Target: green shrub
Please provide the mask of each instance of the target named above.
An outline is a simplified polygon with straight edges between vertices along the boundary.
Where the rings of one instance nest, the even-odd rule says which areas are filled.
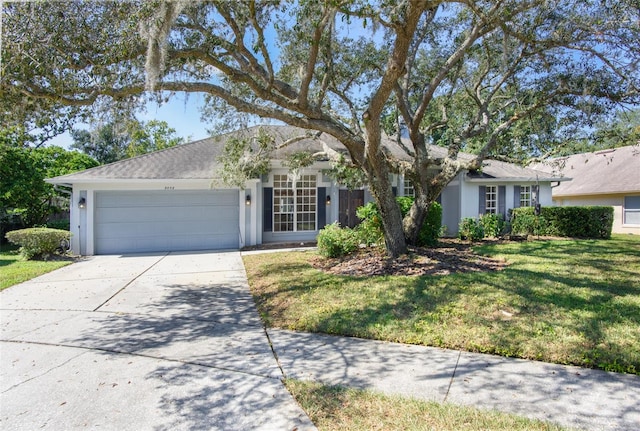
[[[382,230],[382,224],[380,216],[376,206],[372,201],[356,209],[356,214],[359,219],[362,220],[355,229],[359,237],[359,241],[364,244],[370,245],[375,244],[381,244],[384,240]]]
[[[514,233],[533,235],[549,235],[567,237],[604,239],[610,238],[613,221],[613,207],[591,206],[574,207],[541,207],[541,216],[535,216],[533,207],[516,208],[512,212],[512,229]]]
[[[358,233],[354,230],[347,227],[344,228],[340,227],[339,223],[335,222],[320,230],[317,239],[317,245],[320,254],[326,257],[339,257],[347,255],[358,249],[360,242]]]
[[[504,220],[502,215],[494,214],[485,214],[479,217],[479,223],[482,225],[485,237],[491,237],[496,238],[502,235],[505,224]]]
[[[362,221],[357,230],[362,232],[361,242],[368,244],[376,244],[382,242],[383,238],[381,218],[379,212],[375,203],[371,202],[357,209],[356,214]],[[416,246],[431,246],[436,244],[441,233],[442,211],[442,207],[439,203],[435,202],[430,205],[419,233]],[[413,197],[396,197],[396,200],[400,208],[402,217],[406,216],[414,201]]]
[[[438,240],[442,233],[442,206],[437,202],[433,202],[429,208],[418,237],[418,245],[433,246],[437,244]]]
[[[459,225],[458,236],[460,239],[465,240],[478,241],[484,238],[485,234],[483,224],[479,221],[473,218],[468,217],[462,219]]]
[[[62,240],[69,240],[71,235],[69,231],[46,228],[29,228],[8,232],[6,235],[7,240],[12,243],[21,246],[19,250],[21,255],[27,260],[37,258],[46,258],[50,255],[56,252],[56,250],[60,245]]]

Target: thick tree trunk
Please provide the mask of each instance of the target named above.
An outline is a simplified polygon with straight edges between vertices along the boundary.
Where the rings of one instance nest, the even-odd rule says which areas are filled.
[[[417,246],[419,233],[426,217],[429,206],[432,202],[428,201],[423,193],[417,194],[413,204],[403,221],[403,230],[408,244]]]
[[[370,190],[374,198],[379,209],[383,227],[383,232],[387,254],[394,258],[407,253],[407,245],[403,229],[401,212],[393,194],[389,177],[387,172],[382,175],[369,175],[369,182]]]

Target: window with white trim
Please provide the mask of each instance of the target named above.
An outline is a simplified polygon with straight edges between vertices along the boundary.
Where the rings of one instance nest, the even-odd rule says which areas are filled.
[[[485,203],[485,214],[497,214],[498,197],[497,190],[497,186],[486,186]]]
[[[413,182],[409,179],[405,177],[404,180],[403,192],[403,196],[411,197],[415,197],[415,190],[413,184]]]
[[[531,186],[520,186],[520,207],[528,207],[532,206]]]
[[[278,232],[301,231],[312,231],[316,230],[317,209],[317,190],[316,175],[302,175],[294,182],[292,178],[285,174],[274,174],[273,201],[273,231]]]
[[[640,196],[624,196],[623,219],[623,224],[628,225],[640,225]]]

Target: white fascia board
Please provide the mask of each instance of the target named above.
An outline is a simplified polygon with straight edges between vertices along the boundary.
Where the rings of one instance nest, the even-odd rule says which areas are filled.
[[[154,179],[122,180],[107,180],[101,179],[99,180],[86,180],[74,182],[73,187],[77,189],[94,190],[185,190],[194,189],[198,190],[215,189],[237,189],[237,187],[231,187],[210,179]]]

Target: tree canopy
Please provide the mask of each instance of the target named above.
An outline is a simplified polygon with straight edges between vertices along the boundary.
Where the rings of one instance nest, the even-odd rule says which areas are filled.
[[[621,108],[639,105],[640,8],[636,0],[501,0],[497,1],[377,0],[251,0],[233,2],[226,1],[60,2],[4,3],[3,15],[2,115],[23,124],[53,127],[63,120],[133,108],[149,97],[166,98],[177,92],[200,93],[207,97],[206,120],[236,124],[248,114],[332,135],[344,145],[352,162],[364,173],[383,220],[386,247],[391,256],[405,252],[407,243],[414,242],[430,203],[462,169],[478,169],[487,156],[510,156],[513,151],[540,156],[553,153],[562,139]],[[404,220],[393,197],[389,174],[400,171],[413,180],[417,199]],[[395,132],[404,157],[394,157],[382,143],[383,131]],[[448,157],[437,160],[429,151],[429,143],[448,147]],[[456,155],[469,147],[478,157],[464,163]]]
[[[90,157],[77,151],[69,151],[57,146],[33,148],[25,144],[26,136],[16,130],[0,129],[0,221],[3,225],[1,231],[5,230],[4,226],[10,218],[15,220],[23,227],[28,227],[46,222],[47,216],[56,208],[56,203],[52,200],[55,196],[64,197],[55,191],[53,186],[43,181],[47,178],[63,175],[97,166],[98,162]]]
[[[159,150],[169,148],[184,143],[184,139],[176,136],[176,131],[164,121],[152,120],[146,123],[131,119],[124,121],[113,121],[96,127],[90,131],[83,129],[74,129],[71,133],[74,142],[70,147],[77,149],[94,158],[101,164],[109,163]]]

